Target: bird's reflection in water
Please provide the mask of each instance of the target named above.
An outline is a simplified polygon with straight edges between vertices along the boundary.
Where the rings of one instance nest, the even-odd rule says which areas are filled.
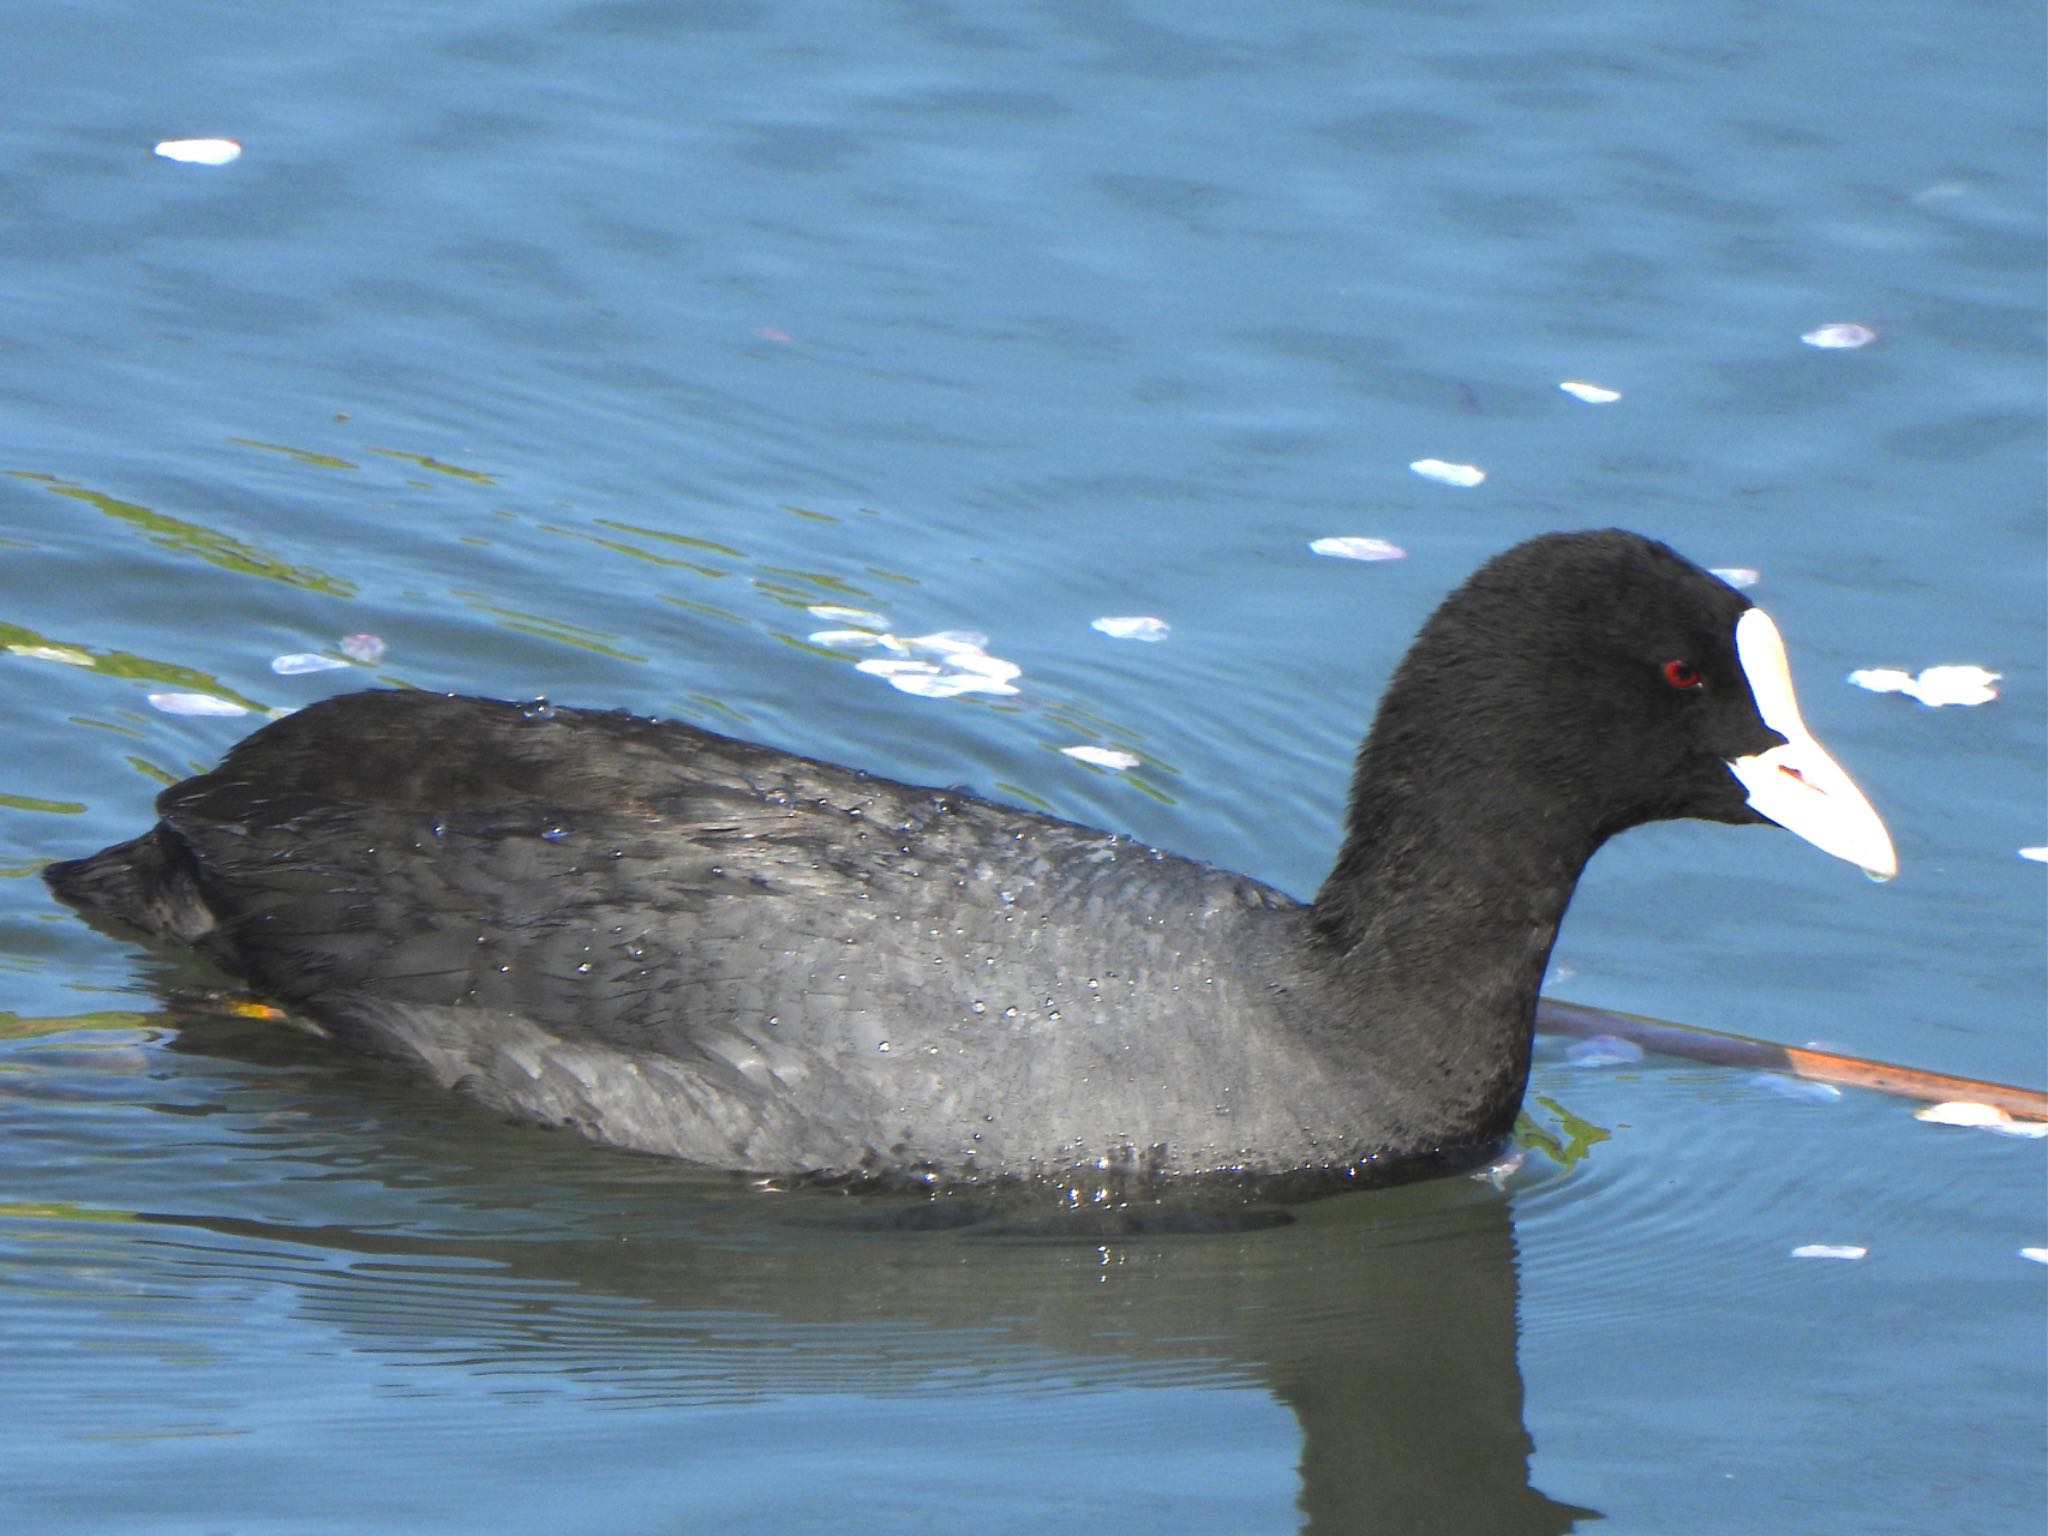
[[[1298,1498],[1306,1529],[1321,1533],[1555,1533],[1596,1515],[1531,1488],[1517,1347],[1518,1260],[1509,1198],[1471,1179],[1449,1178],[1295,1205],[1261,1230],[1086,1238],[1019,1235],[1015,1221],[964,1222],[936,1231],[901,1231],[912,1198],[798,1190],[770,1195],[736,1177],[591,1148],[568,1137],[508,1126],[375,1066],[315,1048],[299,1061],[321,1105],[267,1120],[292,1127],[283,1146],[306,1217],[282,1222],[219,1212],[157,1212],[144,1218],[309,1253],[302,1304],[381,1355],[491,1370],[563,1372],[646,1405],[824,1393],[871,1395],[884,1416],[890,1394],[994,1376],[1027,1392],[1034,1381],[1261,1383],[1292,1409],[1301,1430]],[[289,1062],[297,1053],[273,1031],[238,1023],[188,1032],[182,1047]],[[370,1097],[376,1117],[337,1136],[336,1091]],[[290,1070],[257,1091],[292,1097]]]

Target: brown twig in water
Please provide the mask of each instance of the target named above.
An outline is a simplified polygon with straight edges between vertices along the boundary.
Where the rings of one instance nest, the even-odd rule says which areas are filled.
[[[1862,1087],[1929,1102],[1958,1100],[1987,1104],[2019,1117],[2048,1121],[2048,1092],[1951,1075],[1814,1049],[1797,1047],[1545,998],[1539,1001],[1536,1022],[1539,1032],[1583,1036],[1610,1035],[1631,1041],[1647,1050],[1725,1065],[1784,1072],[1811,1080]]]

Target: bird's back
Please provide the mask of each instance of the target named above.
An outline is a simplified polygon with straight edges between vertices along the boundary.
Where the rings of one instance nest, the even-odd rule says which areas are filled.
[[[1272,889],[1110,834],[949,791],[916,788],[665,721],[419,693],[364,693],[323,702],[256,733],[211,772],[164,792],[156,833],[125,847],[130,867],[149,865],[123,894],[90,859],[52,873],[59,890],[112,916],[192,941],[235,974],[363,1048],[423,1062],[433,1074],[521,1117],[572,1123],[603,1140],[737,1168],[1049,1174],[1106,1159],[1178,1171],[1231,1165],[1252,1145],[1313,1161],[1304,1106],[1253,1103],[1284,1052],[1288,945],[1302,909]]]

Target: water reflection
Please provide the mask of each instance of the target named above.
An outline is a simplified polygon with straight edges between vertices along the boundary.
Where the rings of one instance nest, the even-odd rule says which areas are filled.
[[[1532,1489],[1517,1348],[1518,1261],[1510,1203],[1494,1189],[1459,1178],[1298,1206],[1292,1224],[1257,1232],[1096,1242],[889,1230],[907,1207],[898,1200],[812,1191],[767,1195],[734,1178],[605,1151],[493,1120],[369,1063],[340,1059],[243,1020],[189,1028],[177,1048],[260,1060],[268,1070],[234,1111],[240,1165],[262,1165],[278,1183],[187,1209],[139,1213],[142,1224],[183,1229],[178,1260],[293,1288],[295,1308],[386,1360],[492,1374],[565,1376],[635,1407],[855,1393],[886,1416],[890,1399],[947,1388],[1043,1393],[1076,1386],[1261,1385],[1291,1409],[1300,1427],[1299,1505],[1312,1532],[1563,1532],[1591,1513]],[[276,1219],[282,1185],[291,1190],[291,1219]]]
[[[641,667],[671,655],[715,655],[731,629],[761,632],[810,658],[872,677],[924,698],[1016,699],[992,707],[1042,716],[1048,723],[1040,747],[1117,770],[1117,783],[1168,806],[1176,802],[1163,781],[1181,772],[1132,726],[1108,721],[1054,669],[1021,685],[1022,663],[988,653],[989,636],[966,628],[910,634],[961,608],[961,598],[892,565],[875,564],[877,511],[864,507],[852,518],[789,503],[776,508],[808,529],[841,529],[844,537],[766,538],[757,550],[649,523],[581,514],[565,501],[541,511],[516,492],[503,493],[504,472],[455,463],[427,453],[351,439],[349,457],[312,447],[236,435],[228,441],[319,481],[312,494],[324,510],[335,473],[359,474],[383,458],[432,475],[405,479],[404,491],[424,494],[437,508],[429,522],[454,529],[461,545],[494,551],[493,560],[544,559],[550,579],[507,589],[490,563],[464,562],[464,579],[437,590],[495,628],[591,658]],[[9,471],[10,477],[115,519],[172,556],[350,601],[368,592],[385,605],[375,622],[413,634],[408,656],[424,659],[415,593],[393,606],[377,586],[288,561],[229,533],[38,472]],[[55,637],[24,624],[0,621],[0,644],[13,654],[122,679],[173,685],[177,692],[149,695],[153,708],[179,715],[278,713],[304,699],[271,705],[192,665],[138,656],[84,639]],[[373,678],[380,685],[476,687],[489,692],[492,671],[546,676],[574,663],[539,652],[541,659],[509,663],[501,653],[477,656],[473,669]],[[656,627],[663,645],[650,652],[624,628],[586,622],[589,615],[613,613],[632,592],[710,622],[685,632]],[[233,653],[247,627],[246,597],[224,607],[217,628],[192,640],[203,654]],[[377,482],[361,514],[373,521],[391,510],[394,485]],[[688,702],[738,719],[723,700],[688,692]],[[638,704],[670,707],[656,681]],[[344,676],[321,688],[335,692],[373,680]],[[1006,792],[1049,810],[1040,796],[1002,785]],[[274,675],[307,675],[311,667],[281,667],[271,661]],[[1002,645],[1044,644],[1013,631]],[[1078,745],[1052,728],[1083,729]],[[54,537],[76,532],[59,518]],[[546,609],[527,593],[547,592]],[[559,581],[566,570],[587,580]]]
[[[9,476],[43,487],[48,492],[86,505],[145,537],[151,544],[179,555],[189,555],[226,571],[261,577],[328,596],[354,597],[355,584],[309,566],[296,565],[230,535],[198,523],[172,517],[135,502],[124,500],[53,475],[10,469]]]
[[[113,677],[190,689],[238,707],[237,713],[266,712],[268,707],[222,682],[216,675],[189,666],[126,652],[61,641],[36,630],[0,619],[0,645],[8,653],[28,660],[52,662]],[[95,720],[75,721],[86,726],[121,730],[126,728]]]

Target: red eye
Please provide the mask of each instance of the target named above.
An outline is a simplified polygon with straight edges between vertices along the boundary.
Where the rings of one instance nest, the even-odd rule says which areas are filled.
[[[1665,681],[1674,689],[1683,691],[1697,689],[1703,685],[1703,679],[1697,668],[1683,659],[1673,659],[1663,664],[1662,673]]]

